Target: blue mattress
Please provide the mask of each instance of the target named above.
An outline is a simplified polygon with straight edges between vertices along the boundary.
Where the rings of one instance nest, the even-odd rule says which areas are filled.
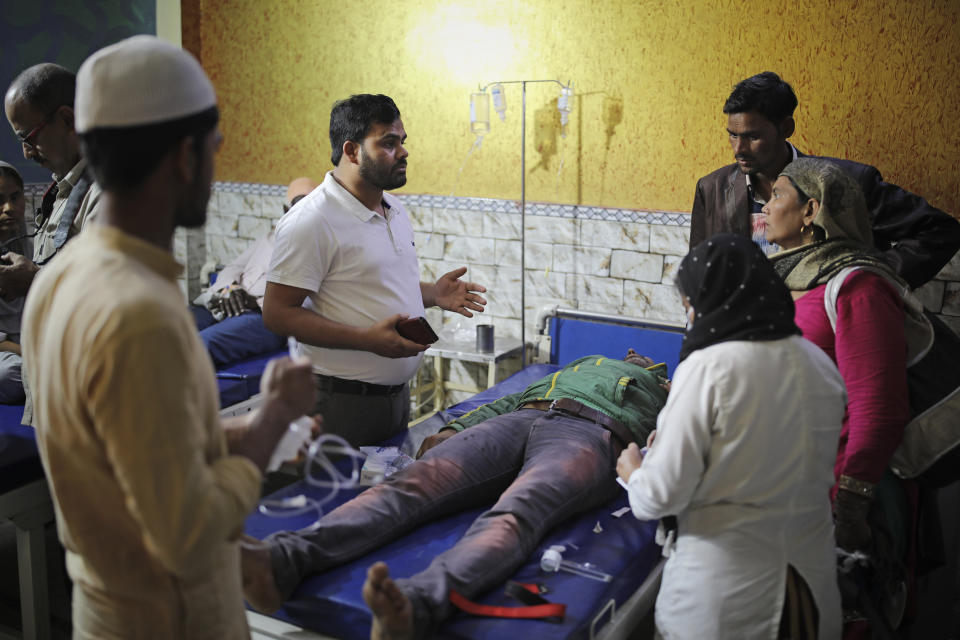
[[[36,446],[34,428],[21,424],[24,405],[0,405],[0,493],[14,489],[42,476],[43,472]],[[217,379],[220,396],[221,407],[226,407],[247,399],[259,391],[260,379],[268,361],[285,353],[284,352],[255,357],[236,363],[217,372]]]
[[[0,471],[0,494],[29,483],[43,475],[35,439],[33,427],[21,425],[24,405],[0,405]]]
[[[262,375],[269,360],[286,354],[285,350],[274,353],[252,357],[219,369],[216,374],[221,404],[221,409],[243,401],[258,393]]]
[[[627,505],[625,492],[605,506],[564,523],[549,534],[527,562],[512,578],[517,581],[539,583],[547,587],[546,599],[567,605],[567,616],[561,624],[535,620],[510,620],[476,617],[459,612],[443,626],[441,638],[504,638],[504,625],[510,625],[509,637],[564,638],[588,638],[590,624],[596,614],[612,599],[619,606],[629,598],[645,580],[660,558],[660,547],[654,543],[655,522],[637,522],[629,513],[617,519],[611,513]],[[307,578],[293,596],[275,616],[299,626],[344,639],[368,638],[372,618],[360,594],[367,568],[376,561],[385,561],[394,577],[407,577],[425,569],[436,555],[452,547],[483,509],[473,509],[426,525],[366,556],[322,574]],[[443,423],[484,403],[522,389],[534,381],[556,370],[557,365],[532,365],[489,389],[431,419],[435,432]],[[545,549],[556,543],[568,547],[563,558],[594,564],[599,570],[616,576],[608,583],[562,572],[546,574],[539,569],[539,559]],[[261,539],[278,530],[304,528],[316,520],[314,515],[285,519],[277,519],[255,514],[247,519],[246,529],[249,534]],[[484,604],[514,606],[520,603],[504,595],[502,586],[477,599]],[[301,494],[316,495],[312,487],[299,481],[273,495],[278,498]],[[341,492],[326,508],[331,509],[359,493],[354,490]]]

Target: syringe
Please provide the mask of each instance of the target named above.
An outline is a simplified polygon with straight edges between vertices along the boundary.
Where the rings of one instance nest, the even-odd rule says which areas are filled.
[[[555,572],[561,569],[574,574],[604,582],[609,582],[613,579],[610,574],[597,570],[594,566],[589,563],[580,563],[563,559],[561,554],[566,548],[557,544],[547,549],[542,556],[540,565],[542,570],[549,572]]]

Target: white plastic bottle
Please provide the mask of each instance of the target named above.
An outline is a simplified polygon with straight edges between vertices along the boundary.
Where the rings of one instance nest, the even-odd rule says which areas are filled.
[[[268,463],[267,471],[274,471],[285,461],[294,459],[310,438],[313,420],[304,415],[290,423],[288,429],[277,445]],[[296,341],[291,335],[288,339],[288,352],[291,359],[296,360],[298,353]],[[266,392],[261,384],[261,393]]]
[[[306,416],[302,416],[290,424],[287,430],[274,450],[267,467],[267,471],[274,471],[284,462],[295,458],[310,438],[313,421]]]

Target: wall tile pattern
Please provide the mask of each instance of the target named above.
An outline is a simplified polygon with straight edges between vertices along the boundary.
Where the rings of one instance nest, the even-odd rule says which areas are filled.
[[[434,309],[428,312],[428,320],[440,331],[460,331],[468,336],[477,322],[493,322],[497,335],[520,336],[520,303],[523,292],[526,300],[526,328],[528,340],[534,335],[537,311],[547,304],[680,323],[685,319],[672,278],[689,242],[689,213],[633,210],[527,202],[526,223],[522,226],[519,202],[508,200],[420,195],[400,195],[414,226],[422,279],[429,281],[458,266],[468,266],[467,279],[487,286],[487,312],[472,319]],[[226,264],[269,229],[281,215],[283,186],[218,182],[211,199],[203,249],[206,263]],[[934,279],[917,292],[927,306],[960,333],[960,253]],[[454,380],[480,382],[485,380],[485,369],[468,363],[459,363],[449,368]],[[522,232],[525,236],[523,289],[521,293],[520,254]]]

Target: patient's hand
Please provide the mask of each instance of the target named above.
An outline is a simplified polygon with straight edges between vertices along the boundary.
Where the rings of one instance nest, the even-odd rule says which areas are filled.
[[[616,467],[617,474],[625,482],[629,482],[630,476],[642,463],[642,455],[639,448],[636,443],[630,443],[628,447],[624,449],[618,459]]]
[[[416,459],[420,459],[427,451],[435,447],[444,441],[457,434],[459,432],[452,428],[444,428],[436,434],[428,437],[424,440],[416,455]]]

